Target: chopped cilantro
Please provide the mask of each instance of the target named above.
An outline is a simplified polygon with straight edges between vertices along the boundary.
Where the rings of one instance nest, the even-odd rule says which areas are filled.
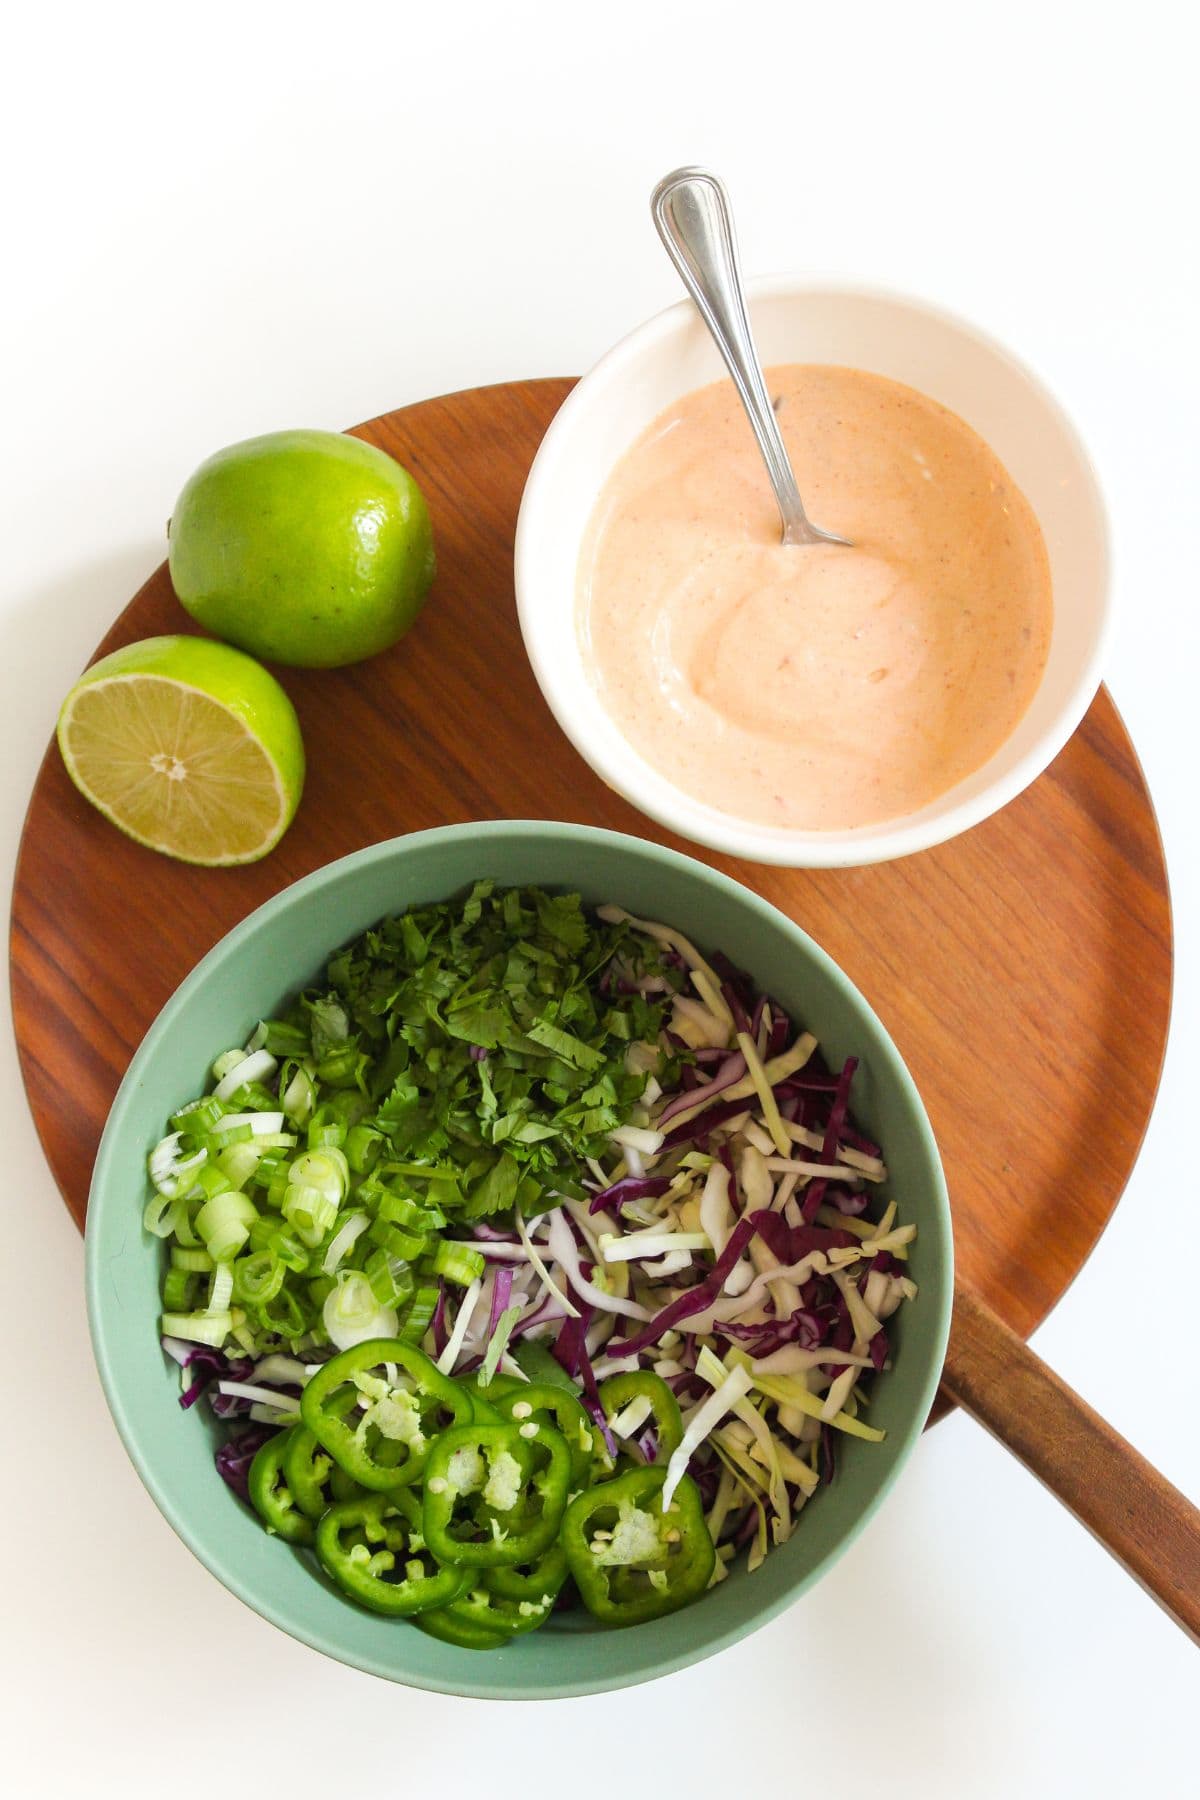
[[[657,1041],[681,976],[657,945],[623,924],[607,924],[587,914],[579,897],[480,882],[461,900],[421,907],[379,923],[329,960],[323,988],[306,992],[301,1002],[315,1058],[368,1096],[364,1122],[386,1139],[385,1157],[422,1191],[426,1178],[436,1183],[436,1202],[451,1216],[470,1221],[517,1207],[529,1216],[546,1209],[555,1194],[580,1193],[586,1158],[606,1153],[609,1133],[627,1121],[646,1084],[646,1074],[625,1067],[625,1047],[634,1040]],[[665,977],[670,991],[643,995],[636,985],[644,975]]]

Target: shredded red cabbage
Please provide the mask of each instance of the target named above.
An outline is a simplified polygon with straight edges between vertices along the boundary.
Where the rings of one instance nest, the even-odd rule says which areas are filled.
[[[254,1364],[249,1358],[233,1362],[219,1349],[197,1345],[190,1349],[185,1358],[179,1359],[183,1368],[199,1371],[196,1378],[179,1398],[179,1406],[186,1410],[195,1404],[210,1384],[217,1379],[245,1381],[253,1370]]]
[[[794,1343],[803,1349],[815,1349],[826,1343],[834,1319],[824,1319],[815,1312],[801,1305],[786,1319],[762,1320],[749,1324],[728,1321],[715,1324],[714,1331],[726,1338],[746,1344],[754,1360],[768,1355],[787,1344]]]
[[[826,1128],[820,1159],[825,1162],[834,1162],[848,1112],[851,1082],[858,1065],[857,1057],[848,1057],[843,1064]]]
[[[793,1027],[789,1016],[776,1002],[770,1001],[772,1025],[766,1048],[767,1058],[771,1059],[783,1053],[793,1036]]]
[[[702,1090],[706,1097],[723,1091],[744,1077],[747,1071],[746,1057],[739,1051],[728,1055]],[[656,1129],[663,1129],[666,1124],[679,1113],[696,1104],[698,1091],[693,1089],[677,1095],[661,1112],[656,1123]],[[711,1128],[712,1121],[711,1114],[700,1115],[705,1121],[705,1129]],[[665,1139],[668,1144],[678,1141],[673,1133]],[[746,1102],[738,1103],[737,1111],[745,1110]]]
[[[848,1120],[843,1122],[840,1141],[864,1154],[878,1158],[881,1154],[881,1147],[874,1141],[856,1129]]]
[[[275,1433],[276,1427],[264,1425],[250,1427],[230,1437],[215,1452],[215,1465],[219,1474],[239,1498],[249,1504],[248,1477],[250,1466],[257,1452]]]
[[[747,1111],[752,1102],[748,1100],[723,1101],[710,1106],[694,1120],[686,1121],[667,1134],[663,1144],[665,1149],[691,1142],[699,1142],[706,1146],[711,1132],[718,1126]],[[695,1097],[694,1092],[688,1099],[694,1104]]]
[[[802,1219],[805,1225],[811,1225],[823,1201],[830,1184],[826,1178],[819,1178],[811,1181],[803,1191],[800,1208]]]
[[[578,1318],[566,1317],[552,1349],[552,1354],[571,1378],[579,1381],[582,1361],[586,1349],[586,1333],[591,1321],[592,1307],[586,1302],[575,1302],[579,1308]]]
[[[754,1536],[758,1526],[758,1515],[757,1508],[751,1506],[747,1511],[746,1515],[735,1535],[734,1542],[739,1549],[744,1547]]]
[[[430,1323],[430,1328],[433,1335],[436,1355],[440,1357],[450,1339],[446,1323],[447,1297],[445,1278],[439,1278],[439,1288],[438,1297]]]
[[[610,1456],[615,1461],[618,1454],[617,1444],[607,1424],[600,1401],[597,1381],[586,1346],[586,1336],[593,1317],[593,1307],[570,1288],[570,1297],[579,1310],[579,1317],[566,1319],[551,1352],[570,1377],[582,1383],[582,1400],[601,1432]]]
[[[826,1252],[835,1248],[855,1247],[858,1241],[852,1233],[840,1228],[827,1228],[805,1224],[790,1227],[781,1214],[764,1209],[748,1216],[756,1225],[760,1238],[782,1264],[797,1263],[814,1251]]]
[[[667,1192],[671,1182],[666,1177],[639,1177],[627,1176],[596,1194],[589,1205],[589,1213],[594,1214],[612,1205],[619,1206],[626,1201],[659,1196]]]
[[[634,1355],[657,1342],[664,1332],[681,1320],[688,1318],[712,1305],[720,1293],[725,1281],[758,1229],[756,1221],[773,1215],[760,1212],[739,1220],[711,1271],[703,1281],[683,1293],[665,1307],[634,1336],[620,1342],[610,1341],[608,1348],[611,1355]]]
[[[712,958],[711,965],[721,980],[721,993],[733,1016],[737,1030],[750,1032],[750,1011],[755,1005],[755,984],[748,972],[738,969],[724,953],[718,951]]]
[[[563,1309],[553,1296],[547,1295],[535,1310],[516,1324],[511,1335],[512,1342],[528,1334],[531,1330],[564,1317]]]
[[[802,1069],[786,1077],[772,1089],[778,1098],[793,1096],[817,1095],[837,1092],[838,1078],[823,1070],[812,1072],[806,1064]]]
[[[706,1510],[715,1502],[721,1472],[719,1463],[712,1462],[702,1468],[692,1471],[692,1478],[699,1491]]]
[[[514,1271],[511,1265],[501,1265],[496,1271],[493,1288],[487,1334],[489,1341],[496,1330],[501,1315],[509,1305],[514,1276]]]
[[[866,1209],[871,1195],[865,1190],[856,1191],[839,1184],[821,1183],[825,1189],[824,1203],[831,1206],[844,1215],[851,1216],[861,1215]]]

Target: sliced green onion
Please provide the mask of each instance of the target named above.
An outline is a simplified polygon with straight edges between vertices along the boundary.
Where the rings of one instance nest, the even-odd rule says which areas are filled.
[[[339,1351],[374,1337],[396,1337],[399,1323],[395,1309],[379,1305],[365,1275],[357,1271],[342,1272],[323,1303],[322,1319],[331,1341]]]
[[[323,1272],[328,1275],[333,1274],[344,1257],[348,1255],[359,1237],[370,1225],[370,1217],[364,1212],[357,1212],[350,1215],[335,1233],[326,1249],[322,1263]]]
[[[298,1237],[283,1224],[276,1223],[268,1247],[285,1268],[295,1273],[304,1273],[308,1270],[310,1258],[309,1250]]]
[[[173,1267],[167,1271],[162,1284],[162,1300],[164,1308],[174,1312],[188,1312],[194,1308],[199,1279],[195,1273]]]
[[[279,1229],[279,1221],[261,1213],[250,1226],[248,1238],[249,1253],[255,1253],[270,1249],[275,1232]]]
[[[429,1327],[436,1309],[440,1293],[439,1286],[426,1285],[417,1288],[409,1301],[401,1318],[398,1334],[406,1343],[419,1344]]]
[[[255,1175],[262,1153],[254,1141],[234,1142],[221,1152],[217,1160],[217,1165],[236,1189],[243,1189]]]
[[[316,1086],[306,1065],[298,1065],[285,1087],[281,1087],[279,1099],[284,1112],[296,1125],[303,1125],[311,1114],[316,1100]]]
[[[509,1307],[501,1313],[489,1342],[478,1378],[479,1385],[486,1388],[494,1377],[511,1336],[512,1331],[520,1319],[524,1309],[520,1304]]]
[[[179,1203],[171,1197],[156,1191],[146,1203],[142,1220],[144,1228],[149,1232],[161,1238],[167,1238],[175,1231]]]
[[[377,1217],[388,1222],[424,1236],[429,1228],[429,1216],[424,1206],[406,1195],[384,1190],[378,1200]]]
[[[204,1310],[210,1314],[220,1314],[229,1309],[233,1296],[233,1266],[229,1261],[216,1263],[211,1277],[207,1304]]]
[[[211,1096],[188,1103],[171,1116],[170,1126],[185,1136],[195,1137],[210,1133],[227,1109]]]
[[[349,1189],[349,1167],[344,1154],[336,1146],[317,1150],[306,1150],[293,1160],[290,1171],[290,1181],[299,1186],[316,1189],[339,1204]]]
[[[245,1354],[255,1360],[259,1357],[261,1346],[258,1333],[252,1329],[241,1310],[234,1309],[231,1337]]]
[[[176,1337],[218,1349],[229,1334],[232,1324],[231,1313],[218,1314],[198,1313],[175,1313],[163,1312],[160,1323],[161,1335]]]
[[[357,1123],[348,1130],[344,1147],[351,1170],[357,1174],[366,1173],[374,1166],[381,1152],[384,1140],[382,1134],[374,1127]]]
[[[268,1206],[277,1211],[282,1211],[283,1202],[290,1184],[290,1163],[280,1165],[272,1175],[266,1190],[266,1199]]]
[[[388,1222],[377,1219],[370,1225],[368,1234],[372,1241],[378,1243],[392,1255],[412,1263],[426,1251],[428,1241],[425,1236],[414,1234]]]
[[[186,1248],[194,1248],[199,1246],[200,1241],[195,1232],[194,1223],[199,1207],[194,1208],[181,1198],[175,1203],[174,1216],[174,1233],[179,1244]]]
[[[426,1263],[427,1271],[463,1287],[467,1287],[475,1280],[482,1277],[486,1268],[486,1260],[482,1253],[471,1246],[455,1240],[439,1239]]]
[[[245,1194],[236,1189],[217,1193],[202,1207],[196,1218],[196,1228],[215,1262],[221,1262],[234,1256],[246,1245],[250,1227],[257,1216],[257,1209]]]
[[[220,1101],[228,1100],[237,1090],[253,1082],[261,1082],[275,1073],[278,1066],[276,1060],[268,1051],[261,1049],[246,1055],[239,1051],[237,1061],[218,1077],[216,1070],[226,1062],[230,1052],[219,1059],[213,1066],[217,1084],[213,1091],[213,1098]]]
[[[283,1150],[270,1149],[266,1151],[259,1159],[251,1178],[252,1183],[256,1188],[269,1189],[276,1174],[282,1170],[286,1171],[287,1160]]]
[[[333,1224],[337,1214],[337,1200],[316,1188],[291,1182],[284,1196],[282,1208],[283,1215],[311,1248],[315,1248]]]
[[[306,1301],[302,1305],[300,1297],[286,1284],[278,1293],[269,1300],[258,1304],[256,1309],[258,1318],[266,1330],[292,1340],[298,1337],[308,1328],[313,1316],[311,1307]]]
[[[286,1115],[281,1111],[251,1111],[226,1114],[213,1129],[213,1135],[220,1139],[225,1138],[227,1134],[245,1128],[252,1136],[259,1137],[283,1132]]]
[[[196,1172],[192,1186],[204,1200],[208,1200],[232,1188],[232,1182],[214,1162],[209,1161]]]
[[[214,1267],[214,1261],[207,1251],[200,1249],[190,1249],[173,1246],[170,1253],[171,1266],[193,1273],[209,1274]]]
[[[304,1057],[309,1053],[310,1045],[308,1033],[299,1027],[280,1020],[261,1020],[246,1045],[246,1055],[264,1048],[276,1057]]]
[[[386,1249],[380,1248],[368,1258],[364,1270],[376,1299],[382,1305],[396,1306],[407,1300],[414,1293],[415,1279],[408,1261],[391,1255]]]
[[[172,1199],[191,1188],[193,1175],[207,1161],[207,1149],[202,1146],[185,1156],[181,1148],[181,1132],[176,1130],[159,1142],[148,1157],[148,1170],[151,1181],[158,1193]]]
[[[278,1096],[271,1087],[259,1081],[248,1081],[235,1089],[228,1097],[227,1105],[229,1111],[271,1115],[278,1111],[280,1104]]]
[[[315,1118],[309,1122],[307,1133],[307,1141],[309,1149],[339,1148],[344,1144],[347,1134],[347,1130],[344,1124],[335,1120],[327,1120],[318,1122]]]
[[[253,1135],[250,1125],[244,1122],[234,1123],[224,1130],[225,1120],[220,1122],[220,1128],[212,1134],[214,1146],[219,1152],[250,1140]],[[246,1115],[235,1114],[227,1116],[238,1121],[244,1121]]]
[[[274,1298],[281,1291],[287,1272],[284,1263],[267,1248],[236,1259],[232,1266],[233,1295],[245,1306],[254,1306]]]

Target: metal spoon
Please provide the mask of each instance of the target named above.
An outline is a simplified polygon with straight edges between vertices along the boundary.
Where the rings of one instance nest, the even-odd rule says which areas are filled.
[[[820,542],[849,546],[848,539],[814,526],[807,517],[767,391],[749,323],[730,204],[726,189],[715,174],[695,166],[675,170],[658,183],[651,197],[652,216],[661,239],[719,348],[742,400],[766,465],[782,519],[782,544],[796,546]]]

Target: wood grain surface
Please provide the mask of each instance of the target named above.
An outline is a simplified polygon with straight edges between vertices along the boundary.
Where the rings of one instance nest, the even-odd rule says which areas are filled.
[[[991,1432],[1050,1489],[1195,1642],[1200,1644],[1200,1512],[1007,1328],[997,1315],[959,1282],[956,1286],[952,1327],[943,1376],[943,1392]]]
[[[388,414],[357,429],[411,468],[430,499],[440,559],[437,583],[423,617],[398,647],[348,671],[280,673],[299,710],[309,754],[308,787],[294,827],[265,862],[242,869],[205,871],[170,862],[125,840],[74,792],[51,745],[34,789],[17,867],[12,924],[12,994],[17,1038],[30,1103],[53,1174],[74,1217],[82,1223],[95,1150],[114,1091],[141,1036],[180,980],[224,932],[281,887],[339,855],[398,833],[475,817],[567,818],[661,839],[731,872],[800,922],[864,990],[896,1040],[923,1094],[944,1156],[953,1204],[959,1277],[1023,1337],[1035,1327],[1078,1271],[1122,1192],[1150,1114],[1164,1050],[1172,979],[1171,921],[1161,845],[1142,775],[1118,714],[1102,690],[1080,730],[1045,776],[1001,814],[950,844],[898,862],[859,870],[798,872],[739,863],[674,839],[608,790],[562,737],[539,693],[521,647],[511,582],[514,526],[524,478],[541,435],[572,384],[560,379],[465,391]],[[153,573],[96,653],[152,633],[194,628],[173,597],[165,567]]]

